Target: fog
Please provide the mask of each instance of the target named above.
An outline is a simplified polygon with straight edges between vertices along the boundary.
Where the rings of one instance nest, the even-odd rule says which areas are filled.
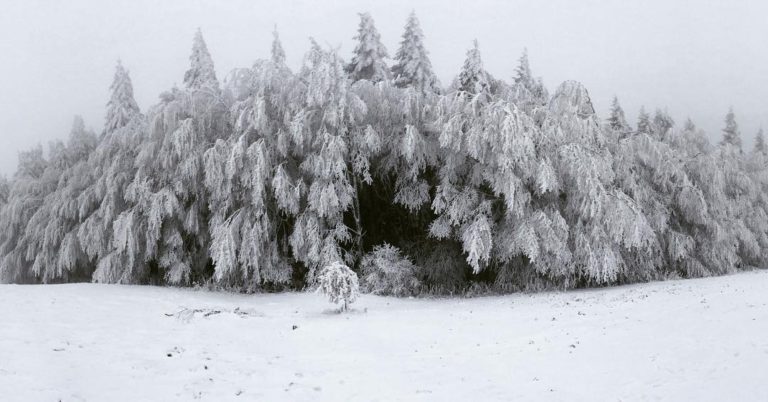
[[[139,0],[106,2],[93,0],[45,1],[1,1],[0,10],[0,128],[4,146],[0,147],[0,174],[10,175],[15,171],[18,151],[67,137],[73,116],[80,113],[91,128],[100,132],[115,63],[120,58],[131,73],[137,100],[143,111],[156,102],[158,93],[182,82],[195,29],[201,27],[221,79],[232,68],[250,66],[255,59],[268,57],[273,27],[278,26],[290,67],[298,69],[310,35],[349,59],[358,22],[357,12],[370,11],[391,56],[395,52],[407,14],[413,9],[420,19],[435,71],[445,85],[458,73],[471,40],[478,39],[487,71],[509,81],[522,50],[527,47],[534,75],[541,76],[551,91],[563,80],[576,79],[587,86],[600,116],[606,116],[611,98],[617,94],[632,124],[641,105],[651,112],[656,108],[666,108],[680,126],[689,116],[717,142],[725,113],[733,105],[746,147],[751,149],[753,136],[760,126],[768,123],[768,30],[766,1],[605,1],[589,0],[448,2],[444,0],[339,1],[157,1]]]

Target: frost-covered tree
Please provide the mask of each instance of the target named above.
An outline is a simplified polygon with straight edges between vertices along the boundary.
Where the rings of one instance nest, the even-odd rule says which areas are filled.
[[[683,128],[684,131],[689,132],[693,132],[696,130],[696,126],[695,124],[690,117],[688,118],[687,118]]]
[[[322,293],[328,297],[330,302],[336,304],[341,303],[341,312],[349,310],[349,305],[355,301],[359,296],[359,285],[357,275],[348,267],[340,262],[336,261],[323,267],[318,276],[318,287],[317,291]]]
[[[273,39],[271,49],[271,61],[276,65],[282,66],[285,65],[286,56],[278,33],[276,27],[273,31]]]
[[[7,203],[10,190],[10,185],[8,180],[6,176],[0,174],[0,209]]]
[[[764,156],[768,156],[768,147],[765,142],[764,133],[762,126],[758,131],[755,138],[754,151],[755,153],[759,153]]]
[[[113,81],[110,87],[111,95],[110,99],[107,105],[105,131],[111,132],[125,126],[139,114],[139,108],[134,98],[132,83],[128,72],[122,65],[121,61],[118,61]]]
[[[723,137],[720,144],[724,145],[727,144],[735,147],[740,150],[742,146],[741,134],[737,123],[735,119],[735,115],[731,107],[725,118],[725,122],[726,126],[723,130]]]
[[[357,251],[349,255],[343,246],[352,239],[353,234],[345,223],[345,215],[351,212],[354,221],[358,221],[359,212],[356,188],[360,177],[367,181],[369,176],[369,151],[375,151],[377,133],[355,126],[365,113],[365,104],[349,88],[341,60],[334,51],[325,51],[313,42],[312,49],[306,54],[300,77],[306,87],[299,111],[291,117],[291,140],[293,149],[301,155],[294,174],[286,177],[285,190],[299,186],[307,189],[296,202],[300,207],[293,207],[286,203],[284,207],[293,209],[296,220],[289,240],[294,258],[304,264],[309,270],[308,276],[310,281],[314,280],[318,268],[340,260],[350,262],[359,256],[361,249],[357,240]],[[358,147],[353,139],[365,137],[372,139],[358,144],[366,146]],[[286,195],[287,202],[296,198]],[[362,236],[356,223],[357,236]]]
[[[614,95],[611,106],[610,115],[607,121],[609,128],[620,133],[625,133],[631,130],[630,126],[627,122],[626,117],[624,111],[619,102],[618,98]]]
[[[423,92],[429,91],[440,92],[440,86],[436,76],[433,71],[431,62],[423,42],[423,33],[421,29],[417,18],[415,12],[411,12],[406,23],[400,44],[395,56],[395,63],[392,68],[392,74],[394,78],[395,85],[399,87],[406,87],[411,86]]]
[[[187,88],[194,90],[205,88],[214,89],[218,88],[219,84],[215,73],[214,64],[207,47],[200,29],[198,29],[194,36],[192,51],[190,58],[190,67],[185,73],[183,82]]]
[[[662,110],[657,108],[654,115],[653,124],[653,133],[658,136],[662,139],[666,137],[675,124],[674,120],[671,117],[666,110]]]
[[[458,77],[458,90],[474,96],[491,94],[491,84],[489,74],[484,70],[480,51],[477,40],[474,40],[472,48],[467,51],[464,63]]]
[[[373,18],[367,13],[359,13],[360,21],[357,34],[354,38],[356,42],[351,62],[347,65],[346,69],[353,81],[365,79],[373,82],[377,82],[387,80],[391,78],[391,73],[385,61],[389,56],[386,48],[381,42],[379,33],[374,24]]]
[[[26,228],[31,218],[41,206],[46,196],[53,190],[51,180],[46,180],[49,163],[43,156],[43,146],[38,146],[28,151],[20,152],[18,166],[11,184],[7,202],[2,208],[0,215],[0,223],[4,229],[0,234],[0,255],[2,259],[0,266],[0,282],[28,282],[34,280],[31,270],[34,254],[28,256],[26,252],[28,238],[24,238]]]
[[[204,165],[203,154],[208,147],[229,130],[228,105],[219,88],[212,62],[199,29],[194,38],[190,67],[185,76],[186,90],[175,88],[161,94],[161,102],[148,111],[148,131],[146,139],[141,142],[135,161],[136,171],[124,194],[130,206],[114,220],[113,253],[109,259],[100,261],[97,275],[105,281],[187,284],[201,281],[208,264],[209,239],[207,226],[208,202],[204,184]]]
[[[498,87],[507,94],[506,97],[508,99],[527,114],[533,116],[537,124],[541,124],[546,114],[546,106],[549,101],[549,94],[543,83],[542,78],[534,78],[529,62],[527,49],[525,49],[519,60],[511,86],[497,82],[491,85]]]
[[[302,84],[279,60],[258,61],[248,72],[249,79],[241,91],[243,96],[229,109],[234,121],[233,130],[224,138],[218,139],[204,154],[205,184],[209,197],[210,213],[208,223],[211,239],[209,251],[214,263],[214,279],[223,284],[234,285],[251,289],[282,286],[290,280],[292,272],[288,259],[290,252],[287,239],[292,221],[291,216],[298,213],[299,203],[305,188],[300,181],[293,181],[289,175],[298,169],[293,154],[290,120],[284,117],[299,113]]]
[[[113,81],[110,87],[112,93],[107,104],[107,122],[102,136],[83,168],[84,189],[76,196],[80,224],[77,229],[77,240],[89,260],[96,263],[93,280],[104,282],[129,281],[121,275],[124,268],[133,266],[136,260],[134,253],[138,254],[136,241],[129,243],[124,238],[120,239],[114,235],[126,236],[126,231],[116,231],[115,221],[130,206],[126,196],[127,189],[136,172],[135,161],[140,143],[144,140],[147,128],[145,118],[140,112],[133,96],[131,80],[127,71],[118,63]],[[110,119],[109,116],[119,116],[119,119]],[[123,246],[132,245],[130,250]],[[141,233],[132,233],[137,237]]]
[[[650,115],[646,112],[644,106],[640,110],[638,116],[637,133],[652,134],[654,133],[653,128],[651,121]]]

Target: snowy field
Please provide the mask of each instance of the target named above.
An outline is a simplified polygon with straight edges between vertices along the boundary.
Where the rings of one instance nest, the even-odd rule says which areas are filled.
[[[768,271],[715,278],[645,284],[609,289],[465,299],[400,299],[363,296],[351,314],[336,315],[318,294],[239,295],[170,288],[85,284],[37,286],[0,285],[0,401],[297,401],[353,401],[542,400],[593,401],[663,400],[680,401],[768,401]]]

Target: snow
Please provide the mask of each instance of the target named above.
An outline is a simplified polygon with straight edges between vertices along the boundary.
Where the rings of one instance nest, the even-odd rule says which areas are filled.
[[[321,295],[304,293],[246,295],[173,288],[85,284],[34,286],[0,285],[0,398],[4,401],[247,401],[504,400],[563,400],[574,401],[617,400],[768,400],[768,291],[768,271],[754,271],[731,276],[568,292],[451,299],[403,299],[363,296],[348,314],[336,314]]]

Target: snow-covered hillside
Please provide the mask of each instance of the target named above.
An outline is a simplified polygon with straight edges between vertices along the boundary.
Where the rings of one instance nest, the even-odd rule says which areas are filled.
[[[268,401],[289,400],[368,401],[419,400],[573,400],[592,401],[661,400],[768,400],[768,272],[762,271],[715,278],[655,283],[607,289],[466,299],[399,299],[364,296],[349,314],[334,314],[322,296],[303,293],[244,295],[167,288],[86,284],[39,286],[0,285],[0,400],[7,401]]]

